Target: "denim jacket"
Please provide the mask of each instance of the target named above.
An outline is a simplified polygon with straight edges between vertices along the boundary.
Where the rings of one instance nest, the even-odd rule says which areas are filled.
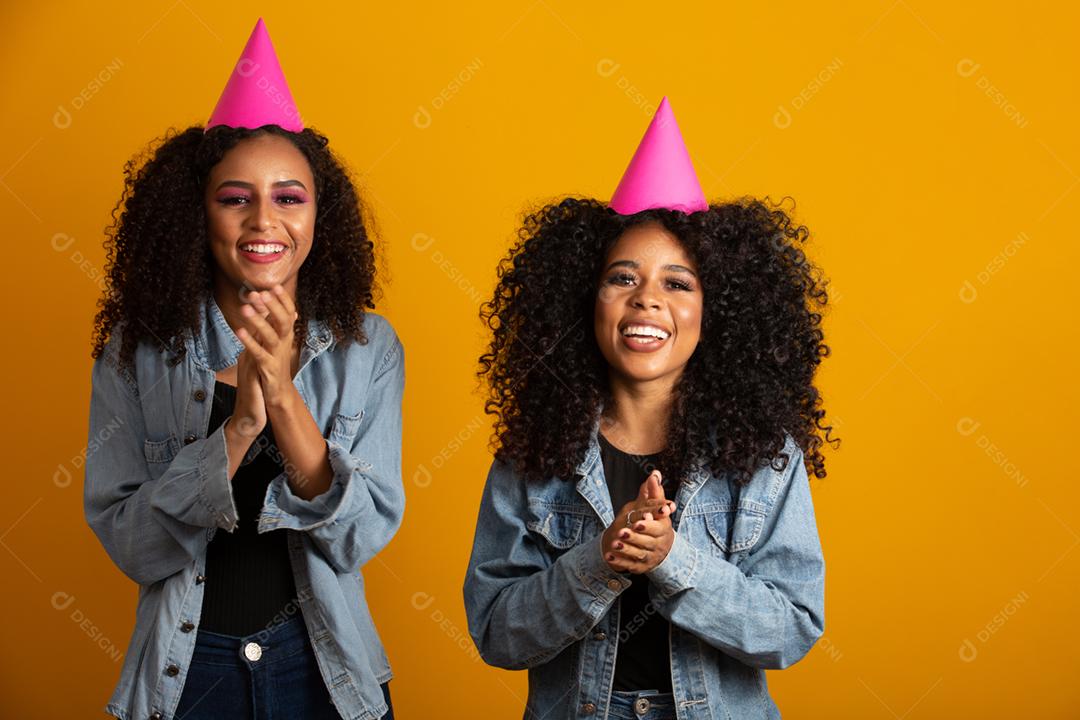
[[[185,335],[186,357],[170,368],[164,356],[148,343],[139,343],[132,373],[117,365],[121,326],[112,333],[104,354],[93,363],[84,498],[85,517],[116,566],[140,587],[135,624],[116,688],[104,710],[124,720],[172,720],[193,655],[203,599],[207,545],[216,532],[236,529],[238,518],[230,481],[223,427],[207,435],[217,371],[235,364],[244,346],[232,331],[211,294],[200,311],[200,332]],[[363,321],[369,343],[338,345],[325,323],[311,319],[293,382],[325,437],[333,476],[329,489],[309,501],[294,495],[283,472],[269,483],[256,531],[287,531],[288,548],[299,605],[325,685],[339,713],[348,720],[379,718],[388,710],[379,685],[392,677],[389,664],[365,600],[361,566],[387,544],[402,522],[404,499],[400,462],[404,350],[389,322],[369,312]]]
[[[782,472],[763,466],[742,490],[701,470],[691,473],[676,493],[675,541],[667,557],[648,573],[650,601],[644,612],[658,612],[670,622],[669,653],[673,694],[679,720],[775,719],[781,716],[767,689],[765,669],[786,668],[805,656],[824,630],[824,564],[802,451],[788,434],[785,449],[791,458]],[[524,718],[607,718],[620,630],[618,595],[631,585],[630,575],[611,570],[602,557],[601,535],[614,518],[595,430],[574,482],[556,479],[529,485],[503,463],[492,464],[482,497],[473,548],[463,589],[470,633],[486,663],[508,669],[528,669],[529,694]]]

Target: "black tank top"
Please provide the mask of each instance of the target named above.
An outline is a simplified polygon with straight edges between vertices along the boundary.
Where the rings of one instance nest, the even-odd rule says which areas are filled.
[[[669,651],[669,623],[649,601],[649,579],[643,574],[631,574],[631,584],[620,596],[620,630],[613,685],[613,690],[628,691],[655,689],[661,692],[672,692]],[[656,466],[657,455],[631,455],[613,446],[601,434],[599,438],[602,460],[607,484],[615,513],[637,495],[640,486]],[[666,476],[662,482],[667,498],[673,498]]]
[[[240,636],[254,634],[293,616],[299,609],[287,543],[287,529],[256,533],[258,519],[269,483],[283,471],[282,457],[274,441],[269,421],[262,433],[257,437],[232,480],[232,490],[239,517],[238,526],[232,533],[218,527],[207,549],[204,594],[199,629],[225,634]],[[208,433],[212,433],[232,414],[236,398],[236,387],[217,380]]]

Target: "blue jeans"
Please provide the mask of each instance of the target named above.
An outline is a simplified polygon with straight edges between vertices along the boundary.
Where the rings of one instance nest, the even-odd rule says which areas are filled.
[[[672,693],[661,693],[656,690],[641,690],[637,691],[612,691],[608,716],[609,720],[675,720],[676,716],[674,701]]]
[[[298,614],[268,630],[247,636],[234,636],[199,630],[191,663],[175,716],[176,720],[218,720],[222,718],[244,718],[255,720],[306,718],[313,720],[340,720],[319,671],[302,616]],[[382,719],[392,720],[388,682],[381,686],[389,709]]]

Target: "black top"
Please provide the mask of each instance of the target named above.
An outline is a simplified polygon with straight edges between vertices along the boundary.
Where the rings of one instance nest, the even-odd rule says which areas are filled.
[[[632,574],[632,584],[620,595],[620,629],[613,686],[613,690],[628,691],[655,689],[662,692],[672,692],[669,652],[669,623],[649,601],[649,580],[644,574]],[[637,496],[641,484],[656,467],[657,455],[631,455],[613,446],[600,434],[601,455],[606,479],[614,510],[616,514],[622,506]],[[666,477],[663,482],[665,494],[669,493]],[[622,523],[625,519],[616,517],[615,522]]]
[[[286,530],[274,530],[260,534],[255,531],[269,482],[283,471],[280,452],[275,444],[269,421],[263,431],[255,440],[232,480],[232,490],[239,518],[237,528],[231,533],[219,527],[208,546],[205,572],[206,580],[199,628],[209,631],[240,636],[256,633],[291,617],[299,609],[288,549]],[[208,433],[212,433],[232,414],[236,398],[236,387],[217,380]]]

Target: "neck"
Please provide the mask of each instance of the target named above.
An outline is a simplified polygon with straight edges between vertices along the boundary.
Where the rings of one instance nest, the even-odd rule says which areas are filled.
[[[624,378],[613,376],[609,379],[613,402],[610,407],[605,407],[600,426],[601,433],[616,447],[632,454],[651,454],[661,452],[666,446],[667,428],[672,406],[674,387],[674,380],[663,378],[646,382],[629,382]]]

